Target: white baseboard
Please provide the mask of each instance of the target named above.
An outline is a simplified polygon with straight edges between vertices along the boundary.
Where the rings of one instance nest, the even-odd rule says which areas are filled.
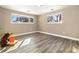
[[[56,36],[69,39],[79,41],[79,38],[77,38],[66,36],[55,34],[50,33],[41,31],[37,31],[37,32],[46,34]]]
[[[50,35],[56,36],[69,39],[79,41],[79,38],[77,38],[66,36],[55,34],[46,32],[40,31],[34,31],[30,32],[24,33],[13,35],[15,36],[19,36],[29,34],[36,33],[37,32]]]
[[[31,32],[24,33],[18,34],[13,34],[15,37],[18,36],[29,34],[35,33],[39,31],[33,31]]]

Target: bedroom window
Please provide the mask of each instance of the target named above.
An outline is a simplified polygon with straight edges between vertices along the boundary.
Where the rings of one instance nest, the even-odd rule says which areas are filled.
[[[11,17],[11,23],[14,24],[33,24],[34,22],[34,17],[32,16],[28,16],[22,15],[12,14]]]
[[[57,13],[59,14],[49,15],[47,17],[47,23],[50,24],[57,24],[62,23],[62,13]]]

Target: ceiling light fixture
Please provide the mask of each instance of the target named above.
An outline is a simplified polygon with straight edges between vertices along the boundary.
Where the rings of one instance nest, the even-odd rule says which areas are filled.
[[[53,10],[52,8],[51,11]]]
[[[40,7],[42,5],[37,5],[37,7]]]

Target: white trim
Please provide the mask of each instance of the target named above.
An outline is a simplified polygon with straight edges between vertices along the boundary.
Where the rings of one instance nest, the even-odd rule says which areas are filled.
[[[63,12],[56,12],[58,13],[53,13],[46,15],[47,18],[46,19],[50,16],[55,16],[61,14],[61,21],[60,22],[56,22],[52,21],[53,22],[47,22],[47,24],[62,24],[63,22]]]
[[[13,35],[15,36],[19,36],[29,34],[36,33],[37,32],[46,34],[56,36],[69,39],[79,41],[79,38],[77,38],[66,36],[61,35],[57,34],[50,33],[41,31],[32,31],[34,32],[30,32],[19,34]]]
[[[10,23],[13,24],[34,24],[35,22],[35,17],[30,15],[24,15],[13,13],[11,14]],[[21,17],[27,17],[29,21],[27,22],[18,22],[20,21],[16,22],[18,21],[14,22],[12,20],[12,16]],[[30,22],[30,18],[33,18],[33,22]]]
[[[12,34],[15,36],[19,36],[29,34],[36,33],[38,31],[33,31],[31,32],[24,33],[18,34]]]
[[[39,31],[37,32],[42,33],[50,35],[56,36],[69,39],[79,41],[79,38],[77,38],[66,36],[61,35],[57,34],[48,33],[48,32]]]

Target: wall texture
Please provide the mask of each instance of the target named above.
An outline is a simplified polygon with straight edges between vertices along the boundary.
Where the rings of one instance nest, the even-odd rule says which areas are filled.
[[[40,20],[38,20],[39,26],[40,31],[42,31],[55,34],[66,36],[77,38],[79,38],[79,6],[74,6],[70,7],[60,10],[55,11],[51,13],[41,15],[41,17],[40,15],[38,19]],[[61,24],[47,24],[46,17],[46,15],[50,14],[59,13],[57,12],[62,12],[63,14],[63,23]]]
[[[30,15],[28,14],[16,11],[6,9],[2,8],[0,8],[0,34],[6,32],[12,32],[14,34],[18,34],[30,32],[35,31],[42,31],[55,34],[66,36],[74,37],[75,38],[79,38],[79,6],[72,6],[74,7],[69,7],[64,9],[55,11],[51,13],[44,14],[39,16],[31,15],[32,16],[36,17],[35,18],[36,23],[32,24],[11,24],[10,21],[11,13],[15,13],[25,15]],[[63,23],[61,24],[47,24],[46,17],[46,15],[50,14],[59,13],[57,12],[62,12],[63,14]]]
[[[25,15],[29,15],[29,14],[24,13],[16,11],[6,9],[2,8],[0,8],[0,33],[10,32],[14,34],[18,34],[30,32],[35,31],[37,31],[37,16],[33,15],[30,16],[34,16],[35,18],[35,23],[33,24],[11,24],[10,22],[10,18],[12,13]]]

